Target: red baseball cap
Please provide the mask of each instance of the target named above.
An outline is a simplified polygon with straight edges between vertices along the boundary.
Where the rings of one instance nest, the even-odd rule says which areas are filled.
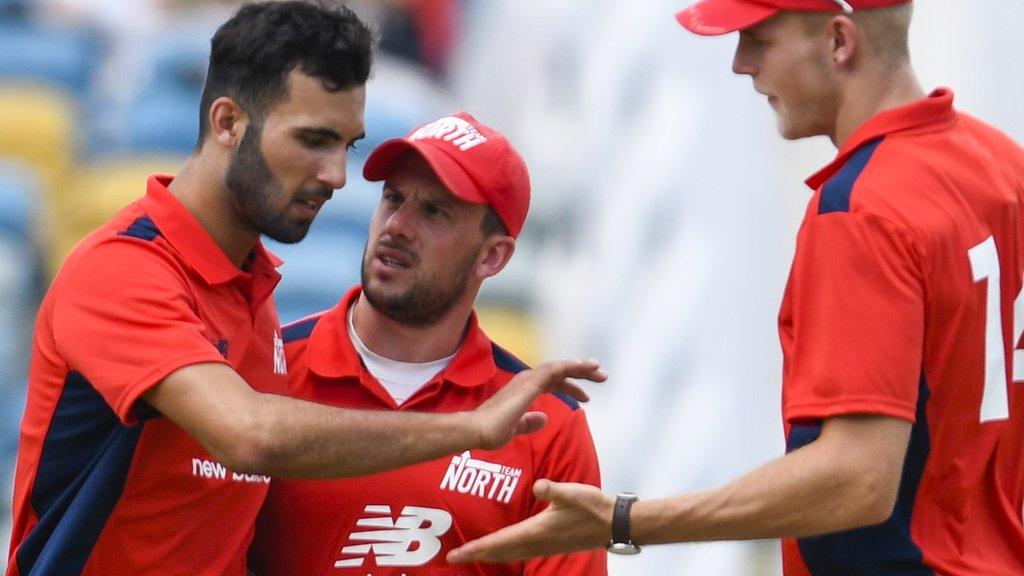
[[[406,152],[414,151],[424,158],[451,193],[466,202],[489,205],[503,223],[512,237],[519,235],[528,213],[531,188],[528,171],[524,161],[508,140],[501,134],[464,112],[458,112],[423,125],[413,130],[403,138],[395,138],[384,142],[372,151],[365,163],[363,173],[368,181],[384,180],[394,162]]]
[[[857,10],[878,8],[906,3],[912,0],[701,0],[675,14],[676,18],[682,26],[697,34],[709,36],[726,34],[732,32],[746,29],[763,21],[784,10],[799,11],[842,12],[850,13]]]

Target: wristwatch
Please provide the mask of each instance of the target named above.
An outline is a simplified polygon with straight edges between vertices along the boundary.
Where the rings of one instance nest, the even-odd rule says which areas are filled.
[[[630,535],[630,510],[633,504],[639,500],[638,495],[628,492],[624,492],[617,495],[612,518],[612,535],[608,547],[608,552],[620,555],[634,555],[640,553],[641,548],[632,541]]]

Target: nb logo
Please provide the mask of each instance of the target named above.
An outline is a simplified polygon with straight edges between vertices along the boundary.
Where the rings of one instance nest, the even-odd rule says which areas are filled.
[[[440,537],[448,531],[452,524],[452,517],[447,511],[406,505],[397,519],[393,519],[391,507],[386,505],[368,505],[363,510],[368,516],[358,520],[356,525],[366,530],[353,532],[349,537],[350,541],[368,543],[345,546],[341,551],[342,555],[358,557],[336,560],[334,568],[360,567],[368,555],[373,555],[377,566],[422,566],[436,556],[441,549]]]

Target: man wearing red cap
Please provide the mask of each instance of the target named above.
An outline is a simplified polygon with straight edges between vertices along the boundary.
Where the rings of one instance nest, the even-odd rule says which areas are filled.
[[[337,306],[283,328],[291,394],[300,398],[358,410],[444,412],[471,410],[503,387],[525,365],[486,337],[472,309],[483,280],[500,272],[512,256],[530,204],[530,181],[524,162],[505,137],[463,112],[429,122],[403,138],[384,142],[368,156],[363,175],[370,181],[385,181],[380,202],[373,217],[361,271],[362,285],[352,288]],[[361,477],[317,482],[275,479],[259,520],[250,558],[252,570],[260,576],[301,574],[350,576],[463,575],[597,576],[607,574],[604,549],[503,565],[448,566],[445,553],[462,544],[540,512],[546,506],[530,490],[535,479],[548,478],[600,486],[597,458],[583,410],[568,396],[545,393],[530,408],[547,415],[548,425],[541,431],[495,450],[469,450],[401,469]]]
[[[826,134],[840,150],[835,160],[806,181],[815,192],[807,208],[779,318],[784,360],[782,403],[788,454],[717,489],[648,502],[623,494],[614,500],[589,487],[539,481],[534,491],[553,504],[544,513],[451,553],[450,561],[502,560],[609,545],[612,552],[636,553],[643,544],[784,537],[783,556],[786,576],[884,575],[1007,576],[1024,574],[1024,370],[1017,356],[1024,323],[1022,284],[1024,226],[1020,212],[1024,194],[1024,151],[1001,132],[955,110],[950,89],[923,92],[910,65],[906,38],[913,9],[907,0],[703,0],[677,14],[683,26],[701,35],[740,32],[732,70],[750,77],[777,114],[778,129],[787,140]]]

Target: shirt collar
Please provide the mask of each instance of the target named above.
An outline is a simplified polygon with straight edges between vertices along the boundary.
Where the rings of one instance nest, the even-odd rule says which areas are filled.
[[[949,88],[939,88],[932,92],[928,97],[905,105],[878,113],[858,128],[846,141],[833,161],[807,179],[806,184],[815,191],[831,178],[846,162],[855,151],[868,142],[890,134],[915,130],[934,130],[950,126],[956,122],[956,113],[953,107],[954,94]]]
[[[241,276],[263,277],[275,281],[279,276],[275,269],[282,264],[281,260],[270,252],[258,240],[249,257],[248,272],[242,270],[233,263],[194,216],[167,188],[174,177],[167,175],[150,175],[147,184],[147,195],[140,200],[140,204],[162,235],[187,262],[211,285],[229,282]]]
[[[346,315],[349,308],[361,294],[361,286],[356,286],[349,290],[337,305],[322,315],[311,333],[307,349],[309,369],[315,373],[326,378],[361,377],[363,370],[361,359],[348,335]],[[493,357],[493,344],[479,326],[475,312],[470,317],[462,344],[449,366],[435,378],[463,387],[475,387],[490,381],[497,370]]]

